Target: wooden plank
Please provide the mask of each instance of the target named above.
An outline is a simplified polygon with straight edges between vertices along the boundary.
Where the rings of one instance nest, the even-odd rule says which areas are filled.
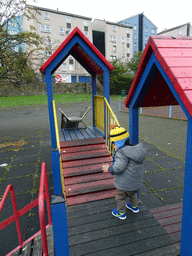
[[[103,137],[104,135],[104,134],[101,130],[96,127],[88,127],[88,129],[94,133],[96,137]]]
[[[109,180],[92,181],[94,182],[82,183],[73,185],[65,186],[66,190],[66,195],[67,197],[81,194],[85,194],[98,191],[101,191],[114,188],[114,183],[113,179],[107,179]]]
[[[86,145],[81,146],[66,148],[62,148],[61,150],[61,154],[71,153],[76,152],[87,151],[99,149],[107,149],[106,144],[104,142],[101,144]]]
[[[30,241],[25,245],[24,246],[22,250],[21,256],[27,256],[31,255],[31,251],[32,247],[31,249],[32,244],[32,240]]]
[[[34,241],[33,250],[33,256],[42,256],[42,246],[41,235],[37,235],[39,236],[35,237]]]
[[[139,226],[139,230],[142,230],[146,228],[159,226],[158,225],[158,223],[154,218],[150,218],[150,219],[140,221],[132,223],[129,222],[119,223],[119,226],[117,222],[116,221],[116,225],[108,226],[108,225],[104,228],[102,225],[102,233],[100,228],[96,230],[93,229],[88,232],[83,229],[79,235],[74,235],[70,237],[69,242],[69,246],[74,246],[79,244],[88,243],[98,239],[104,239],[108,237],[117,236],[128,233],[129,232],[131,233],[135,231],[137,232]]]
[[[86,175],[75,177],[65,178],[65,186],[69,185],[78,184],[82,183],[95,181],[102,180],[113,179],[113,176],[109,173],[93,173],[95,174]]]
[[[81,159],[74,161],[73,162],[73,167],[77,167],[82,166],[95,164],[108,162],[112,162],[112,160],[110,156],[103,156],[99,158],[87,159],[85,159],[81,160]],[[72,167],[71,164],[71,162],[62,162],[63,169]]]
[[[80,129],[74,129],[74,132],[77,137],[79,140],[84,139],[86,138],[82,135],[82,134]]]
[[[64,141],[60,143],[61,148],[72,147],[84,145],[99,144],[103,142],[104,140],[104,139],[100,137],[101,138],[91,138],[82,140],[68,141]]]
[[[95,158],[107,156],[110,156],[110,154],[106,149],[102,149],[100,150],[96,150],[90,151],[85,154],[84,152],[79,152],[66,154],[62,154],[61,157],[62,161],[72,161],[80,159]]]
[[[103,164],[108,163],[110,165],[112,161],[111,158],[103,158],[98,160],[100,160],[101,163],[93,163],[90,165],[86,165],[75,167],[74,167],[63,169],[63,172],[64,178],[69,177],[71,177],[88,174],[99,173],[104,172],[101,169]],[[101,161],[102,159],[103,161],[102,163]]]
[[[161,48],[192,48],[192,40],[190,40],[184,39],[186,40],[180,39],[181,40],[177,39],[176,40],[170,39],[160,40],[156,39],[158,40],[154,40],[154,42],[156,46],[156,47]]]
[[[65,139],[63,132],[60,128],[59,131],[59,139],[60,141],[64,141]]]
[[[155,213],[153,213],[155,217],[155,218],[159,220],[159,219],[168,217],[178,215],[182,215],[182,207],[178,207],[180,208],[176,208],[172,209],[159,212]]]
[[[181,223],[176,223],[172,225],[164,226],[163,228],[170,234],[180,231],[181,231],[181,227],[182,223],[180,222]]]
[[[85,255],[83,254],[90,255],[88,254],[95,255],[92,253],[98,253],[102,255],[117,255],[117,253],[123,253],[125,255],[133,255],[140,252],[144,251],[149,250],[154,247],[156,248],[158,244],[159,245],[165,244],[166,245],[173,243],[172,239],[170,237],[161,226],[157,226],[154,228],[149,227],[143,230],[139,230],[126,233],[122,233],[118,235],[118,240],[116,236],[108,237],[102,239],[101,240],[99,236],[96,241],[90,241],[90,242],[70,247],[70,255]]]
[[[78,140],[78,138],[76,134],[74,133],[73,129],[69,129],[68,131],[71,138],[71,140]]]
[[[183,222],[182,221],[182,214],[178,214],[180,215],[171,216],[164,218],[158,220],[161,225],[164,226],[174,224]]]
[[[170,210],[179,208],[183,206],[183,203],[181,202],[179,203],[170,205],[162,206],[164,207],[159,207],[152,209],[150,209],[150,212],[154,214],[156,213],[163,212],[167,210]]]
[[[54,243],[53,234],[53,230],[52,225],[46,229],[47,239],[48,248],[48,252],[49,256],[53,256],[55,255],[54,250]]]
[[[192,65],[192,59],[191,55],[189,59],[189,57],[182,57],[178,58],[172,57],[164,57],[164,59],[169,67],[191,67]]]
[[[174,244],[166,246],[165,246],[155,249],[142,253],[140,253],[134,256],[155,256],[153,255],[158,256],[168,256],[166,255],[173,256],[179,256],[180,254],[180,247],[179,243],[174,243]]]
[[[116,193],[116,189],[109,189],[111,190],[102,191],[81,195],[70,197],[68,197],[66,201],[68,206],[81,204],[93,201],[95,201],[110,198],[114,197]]]

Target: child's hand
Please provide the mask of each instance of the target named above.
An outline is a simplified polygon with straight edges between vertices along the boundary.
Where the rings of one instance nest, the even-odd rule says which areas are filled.
[[[109,165],[107,164],[108,165],[103,165],[102,168],[103,172],[108,172]]]

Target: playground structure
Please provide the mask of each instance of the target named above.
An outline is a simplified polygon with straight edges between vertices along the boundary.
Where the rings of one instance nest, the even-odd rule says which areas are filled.
[[[52,148],[51,152],[54,190],[51,205],[53,228],[55,255],[69,254],[66,211],[66,202],[68,206],[93,201],[97,201],[104,198],[114,197],[115,193],[115,189],[110,175],[101,173],[101,167],[103,163],[111,162],[110,152],[111,150],[108,138],[109,131],[112,127],[119,124],[111,109],[109,102],[109,72],[114,69],[110,64],[82,33],[78,28],[75,28],[67,38],[40,69],[46,80]],[[164,45],[179,45],[174,42],[186,42],[182,39],[164,38],[150,38],[145,50],[135,79],[126,100],[126,106],[130,108],[130,138],[133,143],[138,143],[138,107],[145,106],[165,105],[171,103],[172,105],[180,103],[190,120],[190,115],[187,108],[181,101],[161,65],[165,63],[163,59],[159,60],[155,55],[160,56],[158,47],[161,45],[164,51]],[[70,54],[92,75],[92,105],[93,127],[77,128],[58,129],[55,104],[52,92],[52,75],[57,68]],[[104,74],[104,97],[96,96],[96,74]],[[182,234],[181,255],[185,255],[185,250],[192,252],[190,245],[190,228],[188,228],[186,239],[184,231]],[[185,203],[187,221],[184,225],[184,218],[183,221],[183,226],[186,231],[186,225],[190,218],[190,210],[186,207],[187,199]],[[190,152],[186,158],[187,172],[190,176],[189,164]],[[189,40],[188,46],[190,46],[192,41]],[[192,135],[188,135],[189,141]],[[189,132],[192,126],[189,125]],[[162,82],[159,85],[158,81]],[[189,182],[187,185],[189,189]]]
[[[188,37],[181,38],[169,37],[161,37],[155,36],[150,38],[144,52],[131,88],[127,96],[125,103],[126,107],[129,107],[129,125],[130,139],[132,143],[138,143],[139,137],[139,117],[139,108],[142,107],[163,106],[170,105],[180,105],[188,119],[187,145],[186,150],[185,175],[183,205],[182,225],[181,242],[181,248],[180,255],[192,255],[192,225],[191,221],[192,211],[191,177],[192,155],[192,92],[192,38]]]

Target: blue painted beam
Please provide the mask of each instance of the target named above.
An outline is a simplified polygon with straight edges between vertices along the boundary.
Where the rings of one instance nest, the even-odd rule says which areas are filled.
[[[187,141],[186,149],[185,170],[184,184],[183,205],[182,221],[181,242],[181,246],[180,255],[183,256],[188,255],[192,255],[192,118],[188,120]]]
[[[95,127],[95,102],[96,88],[96,76],[94,76],[96,75],[92,76],[92,109],[93,123],[93,127]]]
[[[138,144],[139,142],[139,115],[138,108],[130,108],[129,111],[129,130],[130,138],[130,142],[134,144]]]

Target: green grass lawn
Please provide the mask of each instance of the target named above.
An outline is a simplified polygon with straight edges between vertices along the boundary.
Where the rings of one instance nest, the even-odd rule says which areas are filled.
[[[7,107],[23,106],[32,105],[40,105],[47,104],[47,95],[39,95],[37,96],[25,96],[5,97],[0,97],[0,108]],[[84,93],[81,93],[77,94],[73,94],[75,95],[70,94],[54,95],[53,97],[56,103],[76,102],[89,101],[93,100],[92,99],[92,95],[90,94]],[[121,97],[117,95],[109,97],[112,100],[119,100],[119,97]]]

